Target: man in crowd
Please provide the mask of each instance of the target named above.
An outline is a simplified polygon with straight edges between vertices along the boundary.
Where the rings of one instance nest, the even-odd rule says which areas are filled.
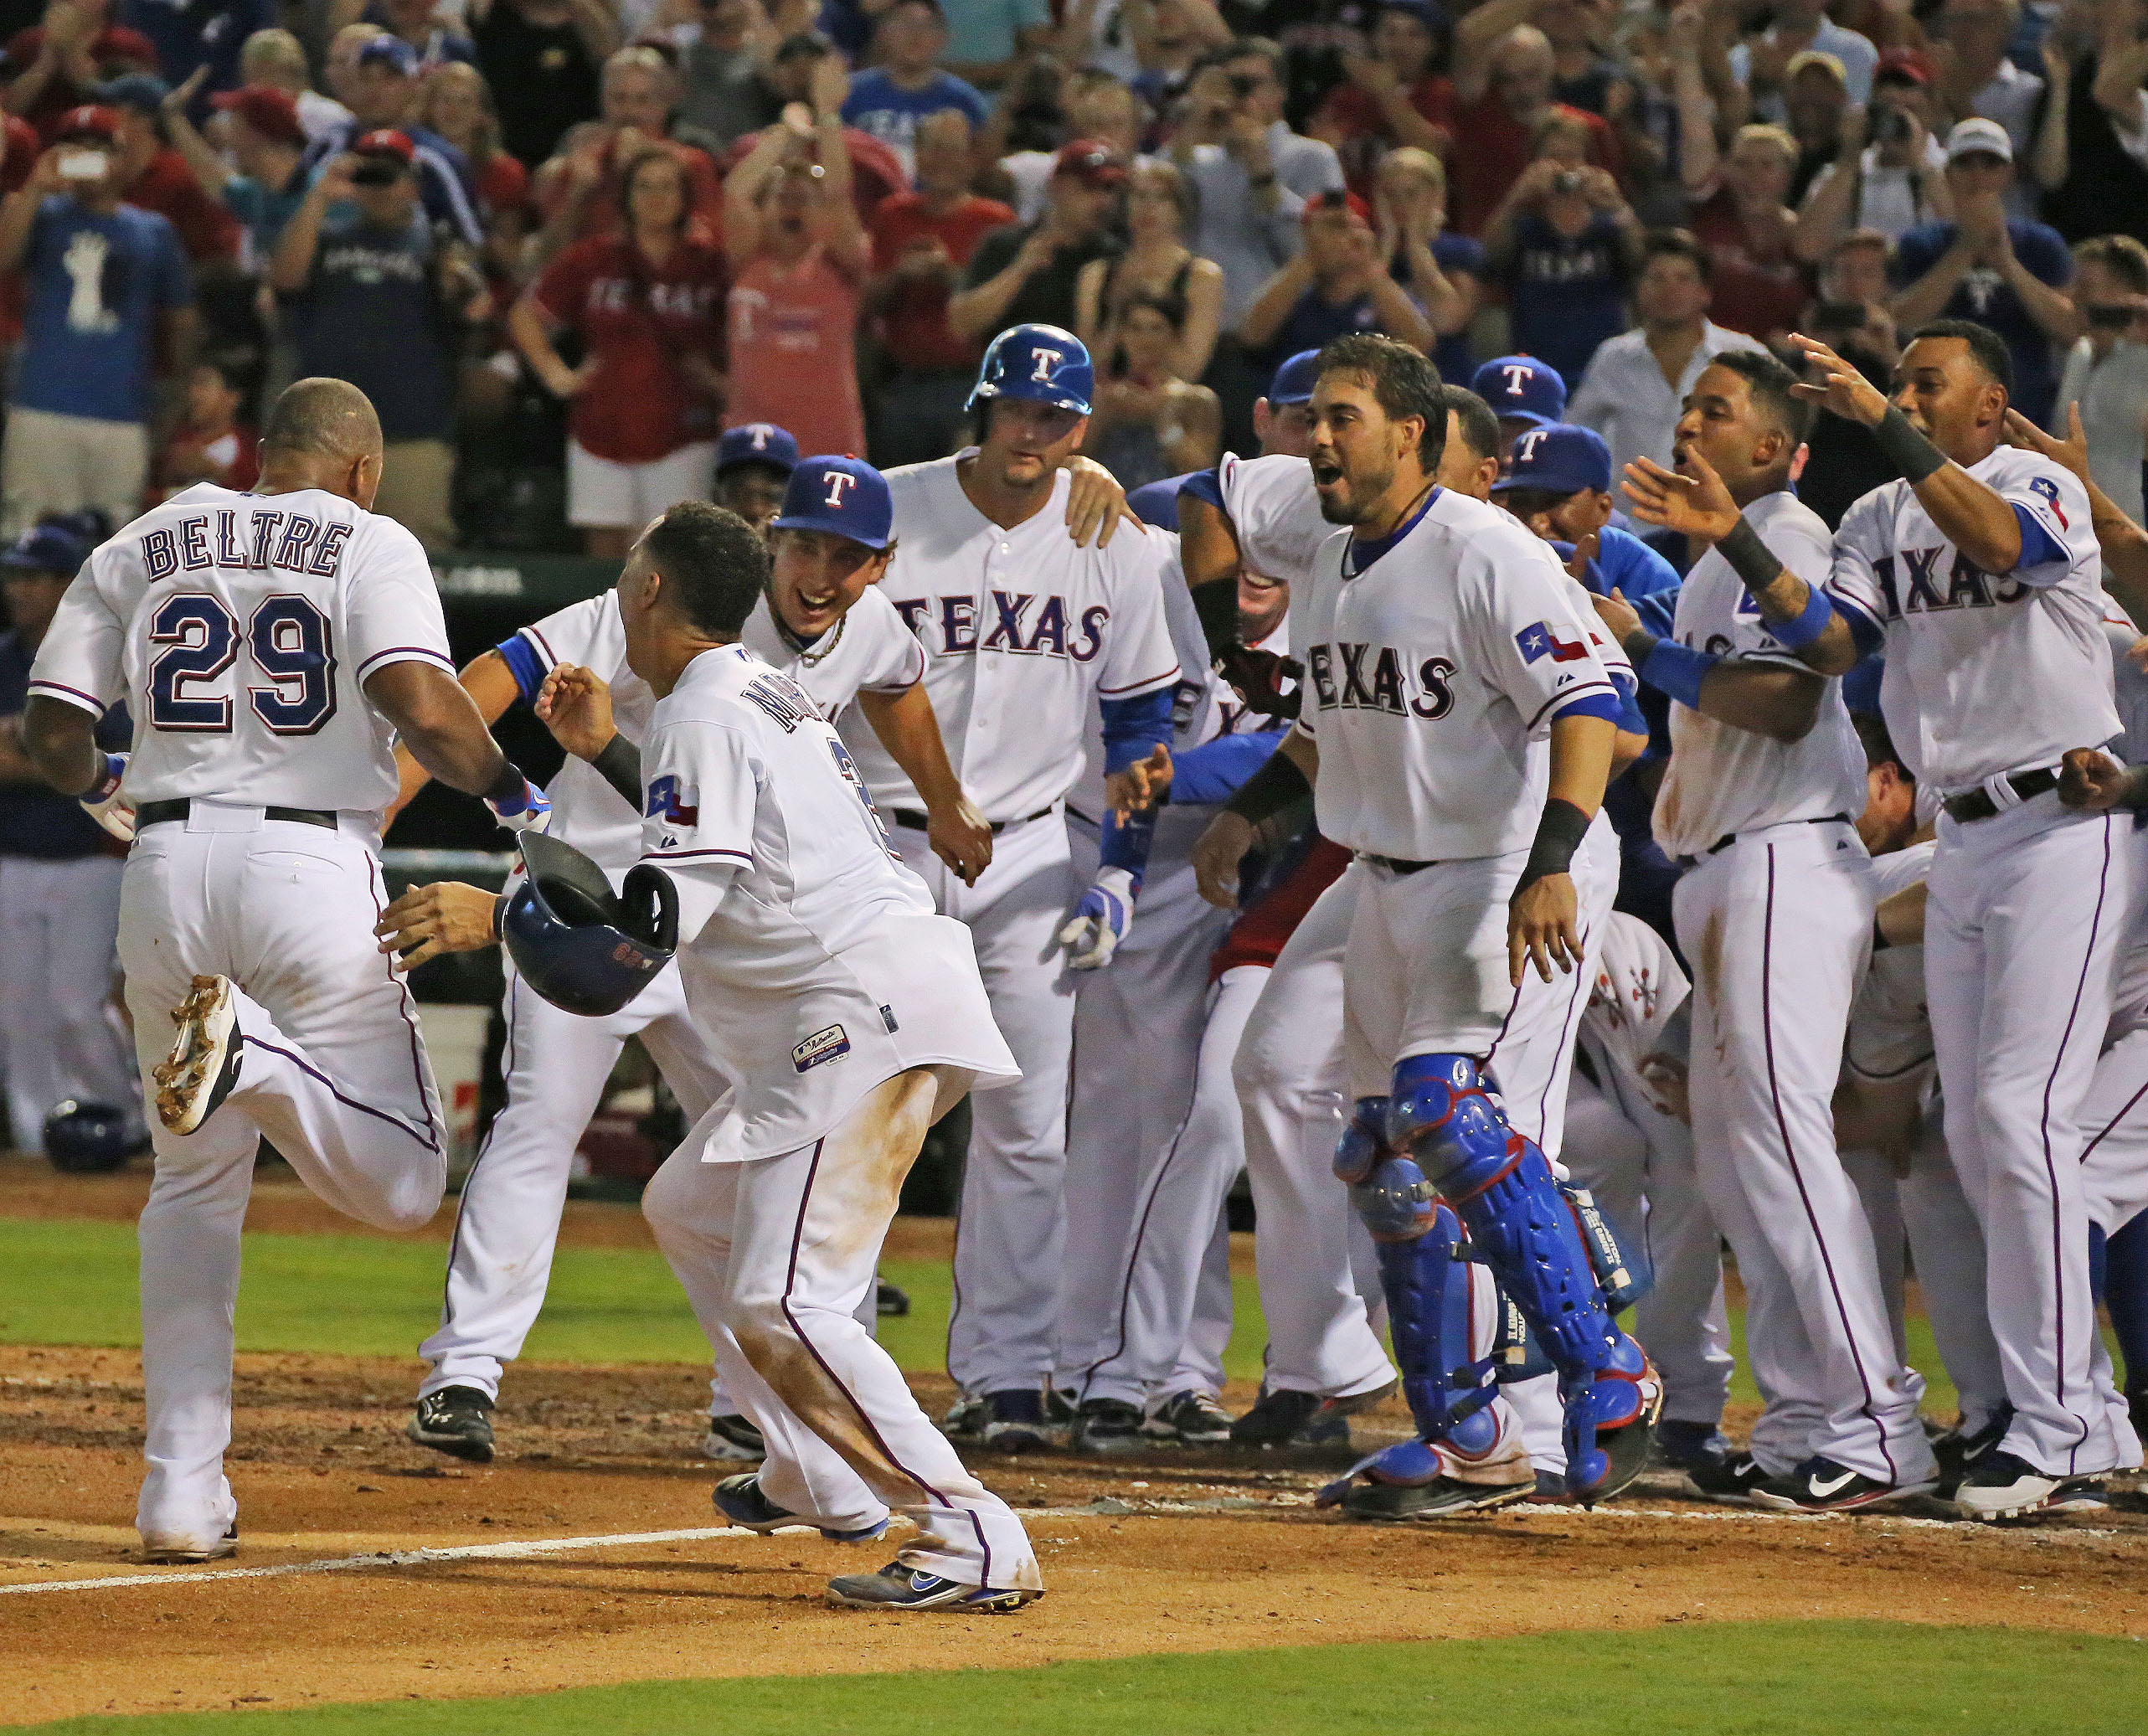
[[[975,128],[981,130],[990,118],[990,106],[978,90],[939,64],[949,42],[948,23],[938,0],[896,0],[881,13],[874,42],[878,64],[854,75],[842,118],[891,147],[909,173],[914,170],[917,128],[928,116],[950,108],[962,111]]]
[[[415,50],[398,39],[379,33],[356,50],[347,87],[352,119],[317,137],[306,157],[306,168],[315,175],[335,153],[352,150],[358,137],[384,130],[396,130],[412,142],[413,171],[426,214],[434,222],[446,224],[458,238],[474,249],[484,242],[470,167],[456,148],[411,118],[419,89],[420,61]]]
[[[1071,331],[1076,323],[1076,283],[1082,268],[1093,260],[1113,256],[1120,249],[1110,226],[1126,177],[1126,166],[1107,147],[1096,141],[1074,140],[1061,149],[1043,216],[1033,224],[999,228],[976,243],[964,276],[964,286],[946,302],[945,322],[950,334],[965,343],[979,344],[1013,324],[1048,324]]]

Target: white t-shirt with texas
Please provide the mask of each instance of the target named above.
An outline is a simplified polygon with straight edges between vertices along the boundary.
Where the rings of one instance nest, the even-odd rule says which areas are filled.
[[[1915,777],[1945,795],[1961,792],[2001,774],[2055,765],[2070,747],[2106,744],[2120,731],[2102,627],[2101,560],[2084,487],[2068,469],[2036,453],[2003,446],[1968,470],[2061,549],[2063,555],[2001,575],[1986,574],[1954,549],[1903,480],[1883,485],[1854,502],[1836,532],[1829,595],[1883,635],[1887,660],[1880,703],[1893,740]]]
[[[1668,715],[1673,753],[1654,809],[1653,828],[1657,842],[1672,857],[1698,856],[1725,837],[1779,823],[1861,813],[1867,800],[1866,760],[1836,679],[1828,678],[1814,727],[1796,743],[1783,743],[1674,702]],[[1684,646],[1729,660],[1778,665],[1812,673],[1772,636],[1749,590],[1718,549],[1712,547],[1694,565],[1680,590],[1674,621],[1674,636]],[[1831,537],[1823,520],[1788,492],[1765,495],[1745,509],[1744,518],[1788,570],[1815,589],[1825,589],[1831,567]]]
[[[385,810],[398,790],[392,725],[365,698],[363,684],[376,670],[407,660],[454,669],[430,564],[415,537],[399,524],[320,490],[255,496],[203,483],[149,511],[100,547],[66,593],[34,661],[29,690],[100,713],[124,698],[132,713],[136,734],[123,792],[131,804],[199,796],[240,803],[368,813]]]
[[[1321,549],[1302,612],[1294,595],[1290,635],[1307,667],[1308,703],[1295,727],[1316,740],[1321,756],[1315,801],[1321,833],[1357,852],[1411,860],[1456,860],[1526,851],[1534,837],[1548,787],[1548,739],[1553,718],[1579,699],[1617,698],[1605,657],[1609,644],[1583,594],[1547,545],[1498,507],[1440,488],[1401,536],[1362,574],[1353,570],[1353,537],[1341,530]]]
[[[945,1065],[974,1071],[978,1089],[1012,1081],[1020,1073],[992,1019],[966,928],[935,914],[925,885],[900,863],[840,739],[800,685],[737,644],[701,653],[652,711],[642,759],[647,795],[643,858],[683,880],[716,881],[721,900],[697,934],[682,925],[679,958],[689,1013],[734,1089],[696,1130],[704,1162],[744,1161],[798,1150],[831,1131],[864,1095],[883,1080],[914,1066]]]
[[[1084,727],[1090,699],[1126,699],[1172,685],[1180,673],[1167,624],[1159,571],[1169,552],[1166,534],[1121,526],[1106,547],[1076,548],[1064,523],[1070,480],[1060,472],[1048,502],[1022,525],[1003,529],[982,516],[964,492],[957,469],[966,454],[889,471],[898,551],[878,588],[928,652],[925,681],[952,768],[986,820],[1011,823],[1048,810],[1069,796],[1084,769]],[[914,789],[861,718],[844,719],[841,730],[873,796],[887,811],[922,809]]]
[[[820,641],[802,654],[779,632],[769,600],[764,595],[744,625],[741,641],[760,658],[799,681],[825,718],[836,717],[862,691],[899,693],[914,684],[923,676],[923,650],[876,589],[868,589]],[[616,725],[627,741],[639,747],[646,739],[654,696],[626,664],[625,633],[615,591],[606,590],[522,628],[517,636],[528,655],[519,655],[512,644],[502,646],[527,700],[533,701],[546,674],[561,662],[588,667],[610,688]],[[590,855],[616,881],[641,854],[641,818],[592,766],[570,756],[549,788],[555,808],[550,833]]]

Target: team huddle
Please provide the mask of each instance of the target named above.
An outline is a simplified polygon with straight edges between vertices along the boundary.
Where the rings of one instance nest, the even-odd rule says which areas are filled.
[[[708,1452],[745,1465],[713,1491],[728,1523],[869,1543],[901,1514],[917,1527],[887,1567],[830,1581],[835,1603],[898,1610],[1016,1609],[1043,1589],[1022,1521],[957,1452],[1332,1445],[1399,1384],[1416,1433],[1357,1462],[1317,1502],[1371,1522],[1616,1496],[1657,1458],[1713,1500],[1817,1512],[1936,1494],[1979,1521],[2075,1505],[2142,1450],[2096,1324],[2104,1248],[2148,1202],[2147,873],[2119,701],[2136,634],[2104,587],[2101,501],[2053,442],[2008,446],[2006,352],[1978,327],[1941,322],[1908,346],[1892,400],[1809,339],[1804,376],[1764,353],[1718,356],[1688,398],[1672,468],[1639,460],[1622,485],[1635,531],[1687,539],[1690,573],[1642,595],[1636,535],[1538,509],[1581,434],[1522,404],[1541,369],[1512,357],[1460,389],[1393,339],[1348,336],[1285,363],[1257,413],[1265,451],[1122,499],[1077,460],[1095,381],[1080,341],[1051,326],[1002,332],[979,373],[976,448],[888,473],[755,430],[750,461],[787,475],[772,519],[684,501],[641,533],[612,590],[529,625],[457,673],[423,551],[371,507],[383,451],[371,405],[340,382],[301,380],[275,406],[255,491],[189,488],[105,543],[70,590],[36,659],[23,737],[43,775],[129,838],[120,947],[157,1160],[141,1229],[147,1466],[137,1521],[150,1559],[198,1563],[236,1549],[238,1506],[225,1476],[241,1226],[262,1136],[332,1205],[383,1229],[427,1223],[446,1188],[444,1126],[404,973],[440,951],[505,946],[507,1100],[466,1183],[411,1440],[489,1460],[499,1384],[541,1308],[575,1146],[626,1040],[639,1037],[692,1123],[642,1206],[712,1347]],[[878,1253],[929,1128],[972,1093],[947,1357],[961,1401],[935,1425],[873,1335]],[[520,853],[504,894],[445,882],[386,899],[379,833],[429,778],[487,802]],[[1900,473],[1829,531],[1794,490],[1814,414],[1859,420]],[[1246,1175],[1269,1347],[1259,1402],[1235,1419],[1220,1404],[1231,1312],[1226,1195]],[[1680,866],[1663,933],[1627,909],[1607,788],[1651,750],[1653,844]],[[1934,1440],[1901,1344],[1906,1245],[1963,1415]],[[1761,1414],[1743,1450],[1718,1432],[1730,1376],[1722,1243],[1734,1252]],[[527,703],[569,756],[543,791],[500,754],[490,724]],[[1878,715],[1849,708],[1842,677],[1883,652]],[[98,748],[95,724],[122,701],[134,714],[131,755]]]

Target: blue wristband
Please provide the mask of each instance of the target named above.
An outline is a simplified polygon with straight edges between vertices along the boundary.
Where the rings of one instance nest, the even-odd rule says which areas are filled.
[[[1785,650],[1796,651],[1813,643],[1821,636],[1834,612],[1827,594],[1818,586],[1811,586],[1806,607],[1795,620],[1785,622],[1766,621],[1766,630]]]
[[[1669,639],[1658,639],[1638,667],[1636,672],[1642,680],[1690,708],[1699,710],[1702,681],[1719,659]]]

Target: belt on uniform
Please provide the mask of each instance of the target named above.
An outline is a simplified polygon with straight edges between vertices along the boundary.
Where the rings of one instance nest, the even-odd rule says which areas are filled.
[[[1677,859],[1680,867],[1692,867],[1704,856],[1714,856],[1734,844],[1743,834],[1734,832],[1723,836],[1697,855],[1682,856]],[[1846,813],[1839,812],[1823,816],[1814,816],[1800,822],[1784,822],[1811,824],[1851,823],[1851,816]]]
[[[189,817],[191,800],[181,798],[152,801],[140,805],[134,812],[137,832],[149,826],[168,822],[183,822]],[[332,830],[338,828],[338,816],[335,811],[270,806],[263,810],[265,820],[311,825]]]
[[[2002,810],[1986,791],[1980,786],[1944,799],[1941,805],[1946,815],[1959,823],[1967,823],[1995,816]],[[2007,775],[2005,781],[2024,802],[2058,787],[2060,780],[2058,773],[2047,768]]]
[[[1392,858],[1371,853],[1357,853],[1357,859],[1388,870],[1398,875],[1406,876],[1439,864],[1437,860],[1414,860]]]
[[[897,808],[891,811],[894,822],[904,828],[923,832],[929,830],[930,816],[923,811],[904,808]],[[998,836],[1012,827],[1027,824],[1051,815],[1054,811],[1053,806],[1011,821],[989,822],[989,829],[992,835]]]

